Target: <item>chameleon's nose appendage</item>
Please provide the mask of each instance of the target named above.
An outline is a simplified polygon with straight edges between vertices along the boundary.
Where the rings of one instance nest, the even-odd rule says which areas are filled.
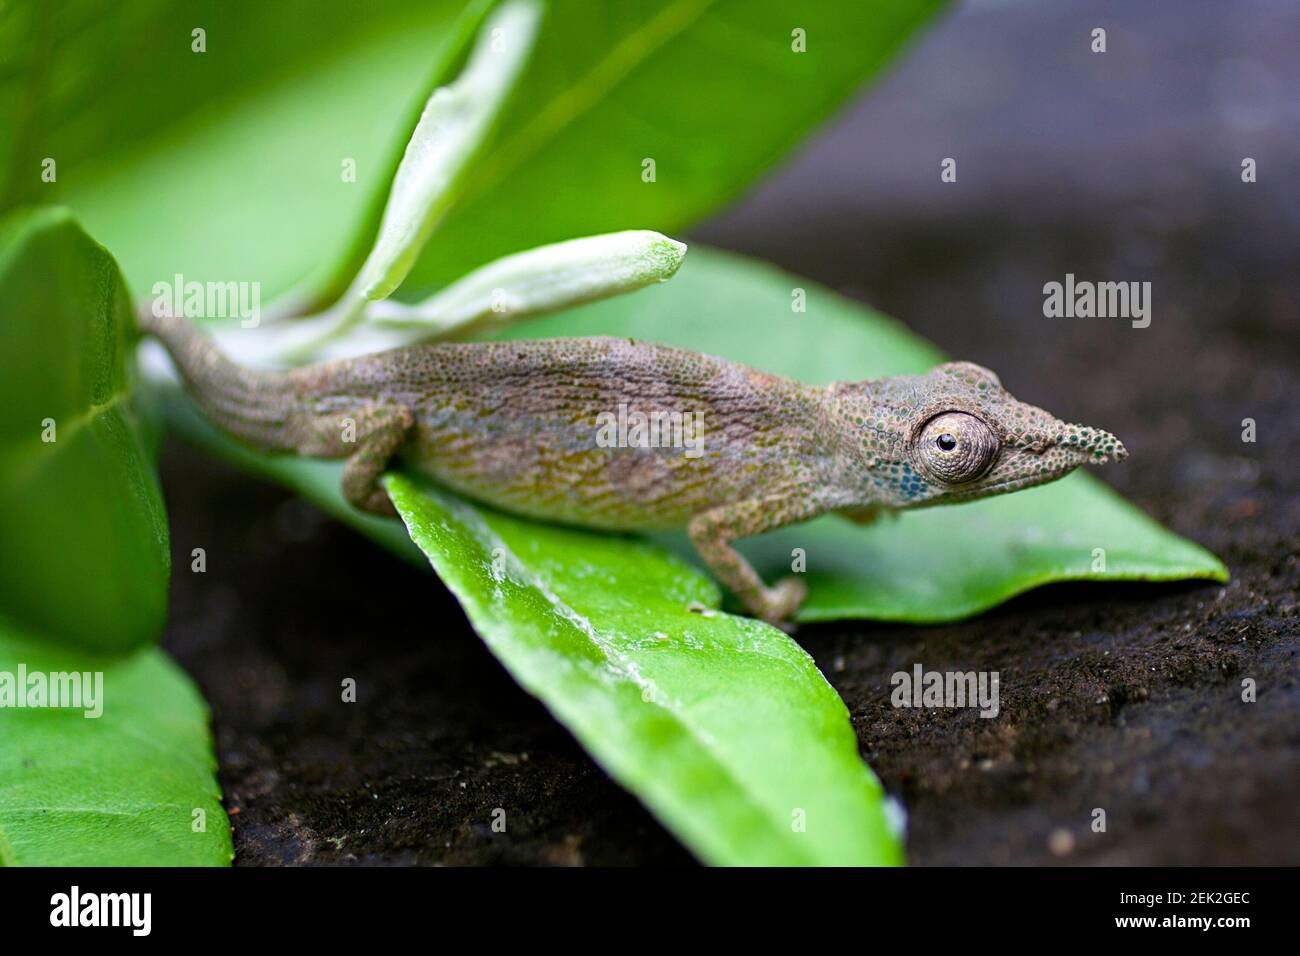
[[[1085,462],[1093,464],[1102,464],[1112,460],[1119,462],[1128,457],[1128,451],[1120,440],[1112,434],[1103,430],[1087,426],[1071,424],[1065,426],[1064,433],[1058,444],[1079,454]]]

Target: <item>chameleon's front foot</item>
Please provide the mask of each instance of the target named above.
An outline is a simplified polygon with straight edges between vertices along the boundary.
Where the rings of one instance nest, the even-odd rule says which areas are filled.
[[[804,581],[796,577],[787,577],[780,580],[771,588],[764,588],[757,592],[742,596],[742,602],[750,614],[778,627],[787,627],[807,596],[808,590]]]
[[[775,495],[718,507],[694,516],[688,527],[688,532],[699,553],[711,570],[727,588],[739,598],[749,614],[778,626],[783,626],[791,620],[807,595],[807,586],[800,577],[785,577],[769,588],[751,565],[731,546],[734,539],[758,534],[773,527],[814,517],[826,510],[814,496],[793,499],[785,495]]]

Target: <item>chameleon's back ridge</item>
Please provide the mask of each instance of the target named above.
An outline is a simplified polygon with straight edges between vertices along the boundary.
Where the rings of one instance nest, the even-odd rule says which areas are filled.
[[[821,408],[816,390],[723,360],[682,349],[619,338],[597,337],[424,346],[357,360],[353,368],[322,371],[321,377],[346,380],[351,401],[383,378],[386,397],[413,408],[416,438],[401,449],[402,458],[437,480],[469,496],[529,516],[595,528],[633,530],[682,527],[699,511],[761,492],[777,475],[788,473],[786,484],[793,488],[827,466],[813,438]]]

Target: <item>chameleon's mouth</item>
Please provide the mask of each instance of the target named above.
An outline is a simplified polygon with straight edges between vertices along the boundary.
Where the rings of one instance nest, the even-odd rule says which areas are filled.
[[[950,503],[977,499],[1019,490],[1055,481],[1076,469],[1079,464],[1071,464],[1060,468],[1033,474],[1010,477],[990,483],[981,484],[968,489],[954,489],[936,498],[936,502]]]

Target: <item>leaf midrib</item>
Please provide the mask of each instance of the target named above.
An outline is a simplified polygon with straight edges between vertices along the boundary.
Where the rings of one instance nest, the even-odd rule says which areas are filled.
[[[467,178],[456,200],[457,205],[469,203],[504,179],[577,118],[597,106],[614,87],[668,42],[684,32],[714,4],[717,0],[677,0],[644,25],[630,33],[562,94],[554,98],[520,131],[492,149]]]
[[[479,543],[490,552],[499,547],[523,582],[533,588],[553,607],[560,618],[584,635],[622,679],[641,689],[646,686],[628,666],[630,658],[609,640],[601,638],[595,625],[548,587],[536,572],[526,566],[511,547],[489,526],[482,516],[458,498],[439,496]],[[713,744],[675,709],[660,703],[656,694],[653,705],[669,715],[678,732],[708,757],[736,794],[746,801],[768,828],[776,843],[810,866],[820,862],[817,855],[790,842],[781,827],[772,819],[771,808],[742,785],[734,767],[716,749]],[[475,630],[482,634],[499,632],[493,622],[482,628],[475,621]],[[543,697],[549,709],[553,709],[551,702]],[[473,620],[474,611],[465,607]],[[465,603],[460,594],[456,594],[458,600]]]
[[[5,484],[11,489],[20,489],[36,479],[47,464],[58,457],[61,445],[67,446],[94,423],[110,414],[129,400],[129,393],[125,390],[112,394],[107,402],[89,405],[70,419],[55,418],[56,438],[55,442],[45,442],[36,437],[8,445],[0,455],[0,459],[11,459],[7,466],[9,480]]]

